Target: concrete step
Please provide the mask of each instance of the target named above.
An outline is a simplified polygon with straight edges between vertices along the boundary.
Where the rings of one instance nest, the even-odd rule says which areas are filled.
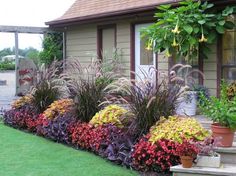
[[[195,166],[191,168],[184,168],[180,165],[174,166],[170,168],[170,172],[171,170],[173,172],[173,176],[236,176],[236,165],[234,164],[222,164],[220,168],[216,168],[202,167],[195,167]]]
[[[224,163],[235,164],[235,168],[236,166],[236,142],[234,142],[232,147],[218,147],[216,150],[216,152],[221,154],[221,162]]]

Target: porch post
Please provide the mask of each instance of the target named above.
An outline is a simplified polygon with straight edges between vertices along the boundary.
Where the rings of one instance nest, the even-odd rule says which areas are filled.
[[[16,83],[15,81],[16,85],[16,90],[15,94],[17,95],[18,94],[19,84],[18,80],[19,76],[18,71],[19,67],[18,69],[19,65],[19,46],[18,37],[18,33],[16,30],[15,35],[15,64],[16,78]]]
[[[63,70],[65,70],[66,66],[66,33],[64,30],[63,35]]]

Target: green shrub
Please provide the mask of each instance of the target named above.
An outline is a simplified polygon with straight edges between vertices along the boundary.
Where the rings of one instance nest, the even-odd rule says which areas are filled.
[[[63,51],[62,53],[63,45],[63,40],[62,33],[58,33],[60,32],[56,33],[48,33],[44,39],[43,42],[43,52],[42,50],[39,54],[40,62],[46,64],[46,65],[50,65],[55,59],[60,60],[62,60],[63,56]]]
[[[221,88],[221,93],[219,98],[217,98],[213,96],[208,99],[203,95],[202,94],[201,99],[202,103],[200,104],[200,108],[203,114],[204,114],[212,120],[214,121],[212,122],[216,122],[223,126],[228,127],[232,129],[236,129],[236,97],[235,97],[231,100],[229,100],[227,93],[227,85],[224,83],[222,83]]]
[[[11,61],[2,61],[4,62],[0,62],[0,70],[15,70],[15,63]]]

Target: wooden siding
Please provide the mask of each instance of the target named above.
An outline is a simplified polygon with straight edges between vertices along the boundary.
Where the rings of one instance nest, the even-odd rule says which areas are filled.
[[[66,36],[66,58],[68,59],[72,59],[74,58],[79,59],[82,65],[88,65],[91,61],[93,59],[97,57],[97,30],[96,25],[82,25],[84,26],[75,27],[67,29]]]
[[[203,66],[203,71],[205,75],[204,85],[210,90],[210,94],[215,96],[217,92],[217,55],[216,48],[217,48],[216,44],[211,46],[210,45],[211,50],[211,54],[209,54],[208,59],[204,59]]]
[[[168,59],[165,55],[164,53],[159,53],[157,56],[157,67],[159,74],[159,80],[157,80],[161,82],[166,75],[168,75],[169,64]]]
[[[117,48],[120,53],[119,53],[121,56],[121,61],[123,66],[124,72],[126,77],[130,77],[130,23],[128,22],[118,22],[117,25]]]
[[[97,24],[90,25],[80,25],[79,27],[75,27],[67,29],[66,36],[66,44],[67,42],[66,48],[67,58],[78,58],[82,64],[86,64],[86,65],[90,63],[92,58],[97,58]],[[118,53],[121,58],[122,65],[124,70],[125,77],[130,77],[130,61],[131,53],[130,44],[131,36],[130,38],[131,33],[130,29],[131,21],[117,21],[116,26],[116,34],[117,40],[116,38]],[[216,45],[211,45],[212,52],[209,56],[209,58],[204,60],[203,66],[203,70],[205,75],[204,85],[210,89],[211,95],[216,95],[217,83],[217,60]],[[163,53],[157,55],[157,68],[159,72],[164,73],[168,73],[168,66],[169,68],[168,60]]]
[[[75,27],[67,29],[66,36],[66,54],[67,52],[66,57],[69,59],[74,58],[78,58],[80,61],[82,65],[86,65],[90,63],[92,58],[93,59],[97,58],[97,24],[93,24],[95,25],[80,25],[80,27]],[[125,75],[125,76],[129,77],[130,75],[130,23],[128,22],[118,22],[117,25],[117,43],[118,55],[120,56]]]

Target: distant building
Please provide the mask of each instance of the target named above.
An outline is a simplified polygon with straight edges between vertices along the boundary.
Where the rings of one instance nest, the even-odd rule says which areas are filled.
[[[4,62],[5,61],[15,61],[16,57],[16,55],[9,55],[5,56],[1,58],[0,57],[0,61]],[[24,58],[23,56],[18,56],[19,59]]]

